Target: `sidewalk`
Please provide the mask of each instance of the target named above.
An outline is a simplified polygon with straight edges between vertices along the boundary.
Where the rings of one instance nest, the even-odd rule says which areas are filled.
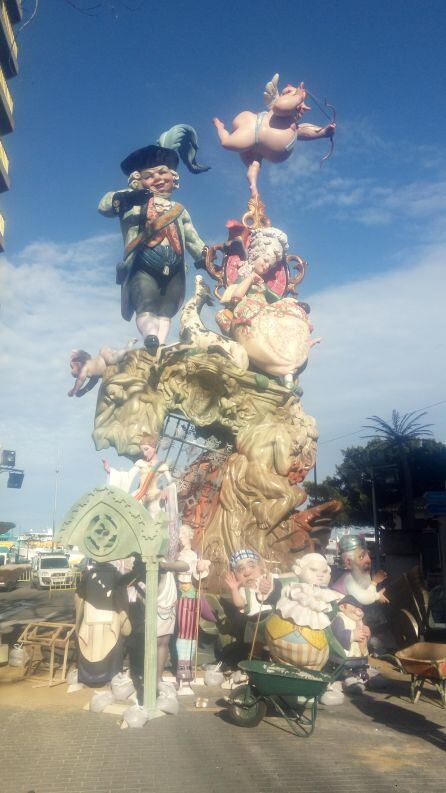
[[[291,735],[284,720],[269,716],[255,729],[241,729],[225,721],[221,690],[205,690],[212,708],[200,710],[194,708],[194,698],[183,698],[179,716],[166,716],[148,723],[142,730],[120,730],[116,716],[85,712],[81,706],[92,696],[88,690],[67,696],[65,685],[54,688],[36,688],[32,680],[0,687],[0,736],[2,751],[0,786],[2,793],[143,793],[229,793],[332,793],[367,790],[371,793],[437,793],[444,789],[446,734],[446,714],[435,691],[429,685],[417,706],[410,703],[407,678],[393,679],[385,694],[367,693],[336,708],[320,707],[315,732],[309,739],[298,739]]]

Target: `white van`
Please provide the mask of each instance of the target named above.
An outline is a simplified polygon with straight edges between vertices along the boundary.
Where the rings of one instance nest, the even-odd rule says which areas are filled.
[[[32,561],[31,574],[31,584],[37,588],[41,588],[53,586],[59,588],[74,586],[75,576],[72,570],[69,566],[68,556],[60,552],[37,553]]]

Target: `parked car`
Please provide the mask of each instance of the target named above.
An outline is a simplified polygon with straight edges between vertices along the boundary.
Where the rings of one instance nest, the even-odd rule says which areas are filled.
[[[73,586],[75,579],[75,575],[69,564],[68,556],[60,552],[51,552],[47,553],[39,553],[32,559],[31,576],[31,584],[38,588],[48,588],[52,586],[62,587],[68,587]]]

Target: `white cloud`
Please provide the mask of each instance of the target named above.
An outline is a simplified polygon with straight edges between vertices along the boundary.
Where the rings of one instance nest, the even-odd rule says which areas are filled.
[[[326,209],[336,219],[352,221],[368,226],[388,226],[396,221],[432,225],[446,210],[446,183],[443,154],[436,147],[425,144],[415,146],[409,141],[387,141],[376,132],[368,119],[353,123],[343,122],[336,134],[335,155],[326,166],[320,168],[324,141],[308,143],[298,142],[290,158],[282,164],[267,166],[268,181],[274,188],[279,187],[286,202],[299,205],[302,210]],[[379,172],[387,174],[385,181],[379,181],[374,175]],[[338,163],[342,162],[342,177],[338,171]],[[407,173],[411,173],[411,180],[407,181]],[[371,162],[375,166],[370,170]],[[403,165],[403,174],[399,171]],[[354,175],[346,176],[350,172]]]
[[[100,454],[95,452],[91,437],[96,400],[95,391],[80,399],[69,399],[66,395],[73,382],[69,372],[69,353],[76,346],[95,352],[105,343],[122,345],[135,334],[133,325],[121,320],[119,288],[114,284],[114,265],[122,251],[119,235],[108,235],[64,245],[41,241],[27,247],[14,262],[3,258],[1,266],[4,285],[0,317],[2,332],[0,355],[2,378],[0,417],[0,444],[17,451],[17,466],[26,469],[23,490],[7,490],[2,479],[2,519],[11,520],[28,529],[50,524],[53,508],[55,469],[60,453],[58,519],[83,492],[104,482]],[[324,443],[331,438],[359,430],[366,415],[377,414],[389,417],[393,408],[405,412],[445,399],[446,375],[444,365],[444,312],[441,297],[444,293],[446,244],[417,252],[410,262],[406,254],[400,256],[400,267],[385,274],[305,296],[311,304],[316,335],[322,335],[325,341],[313,350],[308,368],[301,376],[304,408],[317,418],[321,434],[319,475],[327,475],[340,460],[340,449],[360,441],[359,435],[334,443]],[[446,427],[444,405],[428,411],[437,438],[446,441]]]
[[[301,384],[304,389],[303,407],[316,417],[320,431],[319,474],[325,475],[331,472],[335,463],[340,461],[339,450],[362,442],[360,432],[355,436],[327,444],[331,438],[361,430],[366,415],[376,414],[389,419],[393,408],[408,412],[446,399],[446,373],[443,363],[446,351],[445,316],[440,295],[446,292],[446,275],[444,265],[446,245],[439,245],[423,252],[416,264],[412,261],[383,275],[328,289],[307,297],[311,305],[316,335],[321,335],[325,341],[313,350],[308,368],[301,376]],[[446,404],[429,410],[429,420],[434,423],[433,431],[437,439],[446,442]]]

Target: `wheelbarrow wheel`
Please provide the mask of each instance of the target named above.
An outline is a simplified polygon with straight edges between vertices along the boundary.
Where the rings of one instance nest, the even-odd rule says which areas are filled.
[[[267,706],[264,701],[255,697],[249,685],[243,685],[234,690],[229,705],[229,717],[236,725],[241,727],[250,728],[257,726],[265,716],[267,711]]]

